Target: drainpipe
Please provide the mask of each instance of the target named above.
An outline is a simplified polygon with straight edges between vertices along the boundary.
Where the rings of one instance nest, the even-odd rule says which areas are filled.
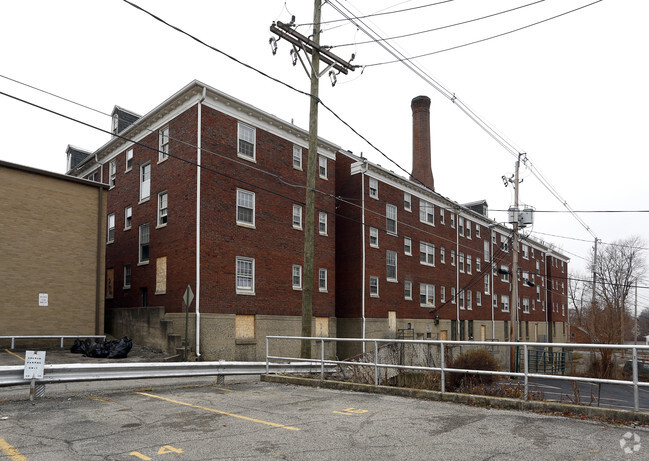
[[[456,271],[456,300],[456,340],[460,340],[460,317],[459,294],[460,294],[459,289],[459,219],[460,215],[459,210],[456,214],[456,264],[455,263]]]
[[[365,196],[364,192],[365,172],[367,168],[367,164],[366,162],[361,171],[361,186],[362,208],[362,223],[361,228],[362,238],[361,242],[362,260],[362,287],[361,294],[362,322],[362,338],[365,340],[366,336],[366,328],[365,307],[366,299],[365,301],[366,293],[366,259],[365,236]],[[365,353],[366,349],[365,341],[363,341],[362,344],[362,352]]]
[[[546,325],[546,342],[552,342],[551,337],[551,331],[549,321],[549,310],[550,306],[548,302],[548,298],[549,284],[550,282],[547,276],[548,272],[547,271],[547,264],[548,252],[546,252],[544,259],[544,269],[545,273],[543,275],[545,282],[545,303]]]
[[[493,273],[494,273],[494,263],[493,240],[493,236],[495,231],[492,228],[489,235],[490,241],[490,264],[489,277],[491,281],[491,285],[490,288],[492,296],[491,308],[492,328],[492,338],[495,342],[496,339],[495,330],[495,320],[494,297],[495,297],[497,303],[497,294],[495,293]]]
[[[206,87],[204,87],[202,94],[197,107],[198,118],[197,125],[197,177],[196,216],[196,288],[195,303],[196,325],[196,335],[195,333],[196,343],[195,347],[197,359],[201,357],[200,350],[200,291],[201,287],[200,266],[200,251],[201,197],[201,159],[202,139],[201,135],[202,121],[202,104],[206,96]]]

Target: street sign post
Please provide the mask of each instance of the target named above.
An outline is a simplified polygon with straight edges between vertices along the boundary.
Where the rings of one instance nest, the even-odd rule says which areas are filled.
[[[187,361],[188,357],[188,317],[189,307],[191,303],[194,298],[194,294],[189,284],[184,292],[183,299],[185,306],[186,313],[185,326],[184,351],[184,360]]]

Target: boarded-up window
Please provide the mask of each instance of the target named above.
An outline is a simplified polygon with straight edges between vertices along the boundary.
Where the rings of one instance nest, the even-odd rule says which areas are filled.
[[[156,294],[166,294],[167,262],[167,257],[162,257],[156,259]]]
[[[255,315],[235,315],[235,339],[255,339]]]
[[[106,285],[105,289],[106,293],[106,299],[113,299],[114,295],[114,269],[106,269]]]
[[[329,337],[329,317],[315,317],[315,333],[317,337]]]
[[[396,311],[389,311],[388,314],[388,322],[389,332],[390,338],[395,338],[396,336],[397,324],[396,315]]]

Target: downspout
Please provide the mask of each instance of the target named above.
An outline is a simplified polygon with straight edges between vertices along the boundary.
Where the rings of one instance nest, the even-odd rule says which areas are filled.
[[[491,281],[490,288],[492,296],[491,308],[492,328],[492,340],[496,341],[495,328],[495,319],[494,296],[497,303],[497,294],[495,293],[493,273],[494,273],[494,263],[493,240],[493,236],[495,231],[492,228],[489,235],[490,241],[490,266],[489,277]]]
[[[97,188],[98,192],[98,220],[97,231],[96,278],[95,323],[94,334],[97,335],[104,333],[98,329],[101,322],[100,314],[101,298],[101,293],[100,289],[102,280],[101,274],[102,270],[102,251],[106,242],[102,237],[104,225],[103,219],[104,213],[103,205],[104,195],[103,197],[104,191],[101,186]]]
[[[363,340],[362,345],[362,350],[364,354],[366,350],[365,340],[366,336],[365,300],[366,294],[366,262],[365,239],[365,196],[364,192],[365,172],[367,168],[366,162],[361,171],[361,180],[362,214],[362,223],[361,227],[362,245],[361,249],[362,255],[362,284],[361,297],[362,319],[362,336]]]
[[[456,264],[455,263],[456,271],[456,329],[456,340],[460,341],[460,317],[459,294],[460,294],[459,289],[459,219],[460,215],[459,210],[456,214]]]
[[[206,95],[206,87],[204,87],[201,98],[198,103],[197,112],[197,182],[196,187],[197,191],[196,202],[196,293],[195,297],[196,333],[195,335],[196,341],[195,349],[197,358],[201,358],[200,349],[200,292],[201,288],[200,265],[201,254],[200,250],[201,212],[201,173],[202,125],[202,103],[205,99]]]
[[[549,310],[550,306],[548,302],[548,298],[549,284],[550,282],[547,276],[548,272],[547,271],[547,262],[548,254],[546,251],[544,259],[544,271],[545,271],[543,275],[545,280],[545,303],[546,325],[546,342],[550,343],[552,342],[551,337],[552,332],[550,328],[549,319]]]

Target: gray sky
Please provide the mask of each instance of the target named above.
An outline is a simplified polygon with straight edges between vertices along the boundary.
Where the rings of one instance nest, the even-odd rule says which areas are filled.
[[[529,159],[574,210],[647,210],[647,108],[649,104],[649,68],[647,58],[649,3],[645,0],[605,0],[583,9],[501,37],[422,58],[415,62],[528,155]],[[116,104],[143,115],[195,78],[306,129],[309,99],[201,45],[120,0],[92,1],[22,1],[0,3],[0,74],[57,94],[108,114]],[[407,171],[411,168],[411,98],[428,94],[431,104],[432,162],[437,192],[461,203],[485,198],[492,210],[504,210],[513,203],[512,187],[504,188],[501,176],[513,174],[515,159],[444,96],[404,66],[400,63],[361,68],[347,76],[340,75],[333,89],[326,76],[322,79],[320,98],[343,119]],[[277,55],[271,55],[269,26],[276,20],[288,22],[293,13],[297,24],[312,22],[312,0],[168,1],[134,0],[138,5],[244,62],[305,92],[310,84],[301,66],[292,67],[288,43],[280,41]],[[364,19],[385,38],[454,24],[530,4],[516,11],[392,42],[408,56],[430,53],[514,30],[588,4],[593,0],[457,0],[404,12]],[[93,151],[108,139],[108,135],[0,95],[0,159],[64,174],[67,144]],[[594,238],[569,214],[541,212],[565,209],[527,168],[521,169],[520,199],[537,209],[533,236],[554,243],[572,259],[571,268],[582,271]],[[582,213],[581,218],[604,243],[636,234],[646,237],[649,215],[641,213]],[[109,130],[110,117],[54,98],[0,77],[0,90]],[[319,135],[395,172],[400,170],[321,107]],[[352,12],[365,14],[424,6],[435,0],[337,0]],[[338,45],[367,41],[367,36],[346,21],[324,24],[321,44]],[[369,65],[394,59],[376,44],[359,44],[331,50],[347,60],[356,52],[355,64]],[[322,10],[323,22],[342,18],[328,3]],[[504,222],[504,213],[490,211],[490,216]],[[649,305],[649,293],[641,293],[641,305]],[[309,36],[309,25],[297,30]]]

